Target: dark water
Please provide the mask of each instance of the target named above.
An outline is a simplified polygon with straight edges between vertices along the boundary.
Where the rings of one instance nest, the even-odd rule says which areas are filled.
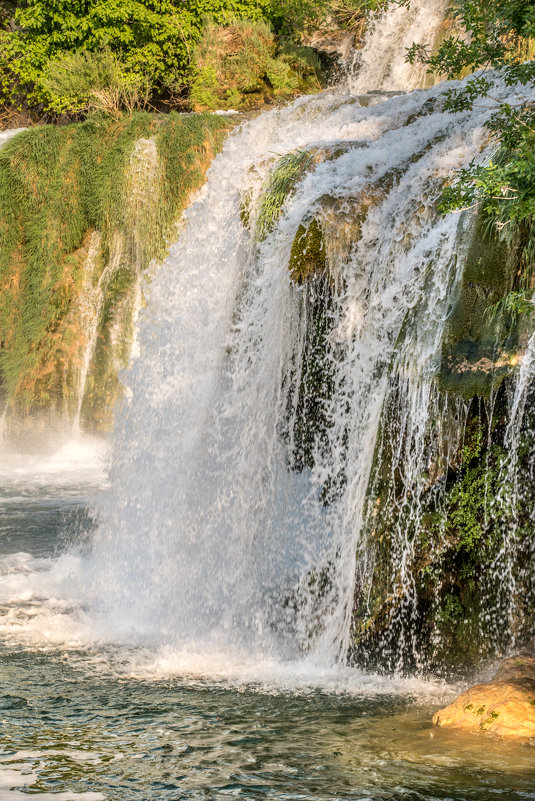
[[[65,547],[65,529],[84,527],[87,488],[40,485],[36,487],[4,486],[0,511],[0,577],[3,582],[0,609],[0,800],[20,799],[170,801],[174,799],[272,799],[276,801],[381,800],[385,799],[475,801],[535,799],[535,747],[508,743],[482,736],[463,736],[431,728],[431,715],[452,690],[410,683],[386,679],[344,674],[343,684],[329,680],[309,688],[302,675],[293,690],[279,686],[275,678],[256,685],[249,672],[245,682],[175,675],[165,678],[165,670],[142,679],[120,665],[131,661],[132,653],[113,646],[63,646],[58,630],[69,632],[71,609],[50,612],[52,601],[34,589],[25,595],[24,580],[43,574]],[[10,564],[14,553],[22,566],[12,577]],[[218,675],[221,665],[213,664],[213,675]],[[33,631],[41,635],[32,642]]]

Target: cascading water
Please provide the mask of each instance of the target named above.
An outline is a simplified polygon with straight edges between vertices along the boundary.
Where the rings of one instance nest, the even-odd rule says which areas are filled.
[[[398,438],[408,504],[411,487],[418,486],[426,459],[425,432],[435,400],[432,382],[438,368],[443,329],[462,269],[458,246],[460,216],[438,216],[435,205],[448,174],[480,157],[488,136],[482,126],[491,110],[479,109],[455,117],[443,111],[441,89],[398,96],[365,108],[353,97],[330,94],[297,100],[292,106],[263,115],[234,133],[212,167],[206,187],[186,214],[183,232],[150,288],[149,310],[141,317],[139,351],[128,378],[131,398],[118,415],[110,493],[101,510],[102,522],[92,555],[95,578],[87,584],[101,612],[124,635],[148,636],[179,650],[206,652],[231,649],[281,660],[303,658],[326,666],[345,660],[349,645],[357,553],[361,548],[365,503],[383,407],[396,392],[401,399],[403,429]],[[307,282],[291,281],[291,259],[297,235],[304,241],[313,224],[322,232],[328,276],[322,280],[330,299],[325,311],[325,334],[314,356],[328,380],[329,391],[316,401],[315,415],[322,418],[323,435],[311,435],[307,460],[295,459],[295,435],[303,408],[302,385],[312,355],[307,350],[313,313]],[[307,150],[312,163],[287,198],[278,221],[263,240],[254,229],[276,157]],[[400,591],[410,599],[410,543],[401,553]]]
[[[409,64],[406,60],[407,51],[415,42],[432,48],[438,37],[448,6],[447,0],[411,0],[410,4],[402,4],[389,8],[375,18],[362,50],[355,51],[349,74],[349,86],[352,93],[364,93],[372,90],[395,91],[405,91],[422,88],[429,79],[426,66],[421,64]]]
[[[393,596],[401,600],[388,623],[398,640],[389,664],[400,668],[402,651],[409,649],[419,665],[415,640],[414,534],[422,518],[421,493],[449,463],[461,435],[466,405],[440,396],[434,381],[440,366],[443,335],[463,271],[466,232],[462,215],[439,216],[436,205],[445,181],[455,170],[487,157],[489,107],[453,115],[444,111],[444,87],[391,96],[378,90],[364,99],[340,90],[302,99],[243,124],[232,134],[210,170],[207,183],[184,216],[178,241],[147,289],[148,307],[140,314],[135,357],[126,376],[127,398],[117,412],[109,490],[99,502],[100,523],[89,553],[67,564],[61,562],[54,594],[78,601],[79,639],[148,642],[180,657],[181,669],[191,670],[200,654],[212,664],[216,654],[233,652],[254,661],[299,662],[329,668],[344,662],[350,650],[356,583],[366,584],[367,544],[378,510],[375,482],[387,482],[381,501],[392,509]],[[411,87],[422,83],[419,67],[409,74],[399,55],[400,41],[417,38],[413,27],[435,34],[445,6],[438,2],[391,9],[381,23],[389,34],[388,70],[377,76],[367,58],[377,44],[374,28],[363,54],[355,90]],[[522,92],[500,86],[495,94],[514,103],[523,100]],[[285,199],[274,193],[275,177],[286,182]]]
[[[533,420],[531,412],[535,373],[535,333],[530,336],[518,370],[514,387],[509,402],[508,418],[504,436],[505,455],[500,466],[499,491],[496,497],[488,500],[489,513],[501,520],[499,546],[489,577],[490,610],[497,629],[502,628],[508,632],[510,646],[515,647],[519,628],[522,624],[532,630],[529,610],[535,594],[535,547],[525,527],[533,524],[535,513],[531,490],[534,469],[533,432]]]
[[[382,60],[392,65],[376,82],[361,74],[366,89],[380,89],[362,98],[342,90],[301,99],[244,123],[231,134],[184,218],[168,259],[142,288],[138,280],[128,317],[139,315],[124,399],[117,412],[108,487],[101,471],[105,456],[76,439],[49,457],[20,458],[2,451],[0,465],[0,660],[2,667],[1,799],[174,801],[179,799],[288,798],[487,800],[489,793],[518,801],[533,797],[533,748],[431,727],[432,715],[461,688],[423,676],[401,677],[396,669],[425,666],[419,648],[419,579],[447,546],[451,533],[445,521],[419,562],[418,537],[426,535],[426,518],[443,515],[451,481],[460,488],[471,473],[458,468],[467,453],[481,469],[482,436],[505,458],[490,457],[495,482],[475,489],[487,499],[484,513],[503,520],[496,562],[476,590],[496,628],[513,624],[534,556],[525,514],[533,505],[521,482],[533,478],[533,389],[535,341],[529,316],[512,333],[513,361],[501,344],[474,350],[486,368],[507,362],[507,378],[486,402],[447,391],[454,345],[452,321],[467,290],[469,252],[480,247],[471,215],[439,215],[436,202],[453,171],[491,155],[484,106],[455,116],[443,110],[447,86],[391,96],[385,78],[397,89],[422,85],[420,72],[399,77],[394,35]],[[92,388],[91,370],[102,369],[96,323],[112,264],[146,265],[147,220],[158,213],[160,171],[152,139],[138,140],[130,165],[131,213],[99,282],[89,262],[85,285],[85,358],[79,377],[78,417],[85,421]],[[378,633],[380,660],[370,659],[358,636],[371,619],[371,638]],[[499,86],[494,95],[521,104],[530,90]],[[442,5],[412,1],[420,25]],[[381,24],[394,34],[405,7],[392,9]],[[379,623],[367,614],[387,587]],[[393,669],[393,676],[348,667],[345,663]],[[122,315],[106,331],[112,344]],[[474,370],[464,348],[460,369]],[[437,570],[437,599],[446,573]],[[470,426],[488,421],[488,434]],[[464,632],[462,648],[473,646]]]

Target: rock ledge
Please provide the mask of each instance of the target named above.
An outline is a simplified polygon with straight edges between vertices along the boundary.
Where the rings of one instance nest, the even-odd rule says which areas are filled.
[[[503,736],[535,738],[535,658],[522,655],[506,659],[490,682],[473,686],[458,697],[453,703],[437,712],[432,719],[436,726],[457,728],[469,731],[483,731]]]

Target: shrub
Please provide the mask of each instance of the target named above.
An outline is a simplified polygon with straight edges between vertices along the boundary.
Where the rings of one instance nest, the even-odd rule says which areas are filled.
[[[320,88],[319,77],[320,68],[319,61],[309,48],[286,45],[277,50],[275,38],[266,22],[250,22],[242,20],[235,20],[231,23],[221,27],[208,22],[193,55],[193,75],[190,97],[194,108],[246,107],[264,102],[273,98],[289,96],[300,91],[316,91]]]
[[[148,104],[149,89],[148,80],[142,77],[125,74],[123,66],[119,59],[107,48],[99,52],[80,51],[62,55],[50,61],[42,80],[43,89],[50,96],[50,109],[59,112],[103,111],[117,115],[123,108],[132,111],[136,108],[143,108]]]
[[[163,92],[175,92],[186,83],[192,51],[202,32],[206,17],[221,23],[229,15],[258,19],[262,13],[262,4],[252,0],[83,0],[26,0],[18,5],[15,16],[15,30],[3,31],[0,41],[0,92],[14,103],[54,109],[48,77],[50,63],[81,50],[99,53],[108,48],[114,52],[122,65],[125,79],[149,77],[151,91],[156,95]]]

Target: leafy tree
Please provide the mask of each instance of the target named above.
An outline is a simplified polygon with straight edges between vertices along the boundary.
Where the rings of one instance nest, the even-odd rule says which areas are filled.
[[[197,72],[194,62],[203,33],[208,27],[243,20],[254,23],[267,22],[277,39],[278,53],[288,51],[286,59],[279,60],[271,72],[275,83],[284,87],[295,84],[295,91],[304,88],[294,74],[294,65],[303,60],[292,51],[289,55],[288,48],[300,44],[303,32],[333,24],[349,27],[362,25],[367,14],[385,6],[389,0],[21,0],[17,3],[0,0],[7,12],[0,18],[0,91],[0,101],[56,112],[79,112],[91,107],[91,93],[112,92],[117,97],[132,98],[132,92],[144,94],[147,86],[151,95],[178,99],[195,79]],[[4,24],[11,16],[11,25]],[[74,74],[80,68],[81,76]]]
[[[531,224],[535,210],[535,102],[505,103],[494,97],[493,90],[499,80],[510,86],[518,84],[535,86],[535,61],[531,59],[535,34],[535,0],[454,0],[452,10],[456,25],[463,32],[446,38],[435,53],[431,54],[425,45],[414,44],[408,55],[410,62],[419,59],[428,64],[430,71],[454,78],[465,73],[475,73],[461,89],[451,89],[447,94],[446,109],[461,112],[472,108],[475,102],[486,102],[497,109],[486,125],[499,146],[493,160],[486,166],[473,164],[458,175],[456,181],[443,193],[442,210],[447,211],[468,207],[478,207],[506,238],[512,239],[521,235],[528,240],[524,253],[527,262],[532,264]]]
[[[0,89],[6,97],[46,108],[57,108],[59,100],[54,96],[48,79],[49,65],[66,54],[82,51],[95,52],[110,49],[122,64],[125,79],[143,76],[149,79],[153,90],[177,92],[186,81],[192,48],[200,36],[206,17],[221,22],[229,16],[257,19],[262,16],[265,0],[21,0],[15,13],[13,30],[3,31],[0,37]]]

